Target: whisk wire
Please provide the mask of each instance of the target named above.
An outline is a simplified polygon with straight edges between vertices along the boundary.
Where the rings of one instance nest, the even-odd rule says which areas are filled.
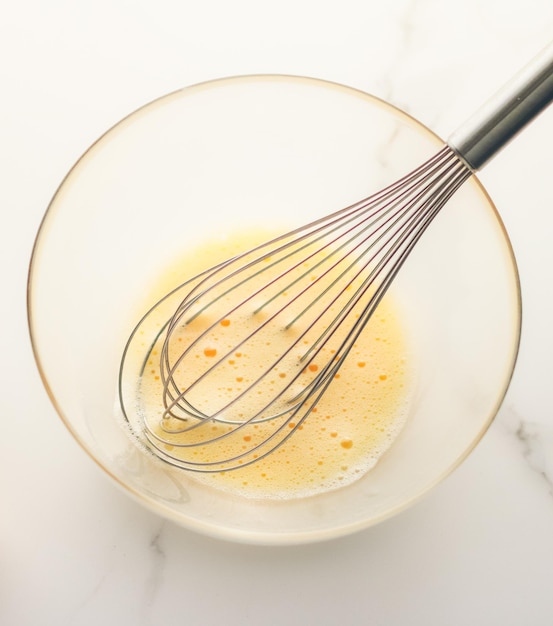
[[[366,278],[346,307],[339,314],[332,323],[338,325],[350,316],[356,305],[374,283],[379,274],[384,271],[394,258],[399,253],[391,268],[387,270],[384,280],[380,284],[363,311],[358,321],[354,323],[351,331],[348,335],[348,341],[340,346],[339,353],[343,353],[344,358],[354,344],[360,333],[371,316],[401,267],[421,235],[450,197],[471,174],[464,165],[460,167],[452,167],[452,177],[436,190],[435,203],[427,200],[406,222],[401,224],[401,230],[393,231],[381,249],[385,249],[386,253]],[[317,342],[323,342],[325,334],[329,332],[328,328],[323,331]],[[367,268],[375,257],[373,256],[362,268],[360,272]],[[321,372],[321,378],[328,374]],[[333,367],[332,372],[339,368],[339,364],[335,369]],[[313,350],[314,346],[309,349]]]
[[[204,278],[201,292],[187,294],[169,325],[163,348],[166,367],[164,374],[165,419],[176,418],[185,425],[173,430],[164,425],[163,430],[172,434],[185,432],[199,428],[207,421],[231,424],[232,430],[198,442],[171,443],[178,447],[194,447],[220,441],[253,423],[285,418],[261,444],[225,461],[226,465],[241,461],[259,447],[268,448],[263,454],[268,454],[282,443],[278,436],[294,420],[295,424],[305,419],[341,366],[407,257],[420,237],[449,198],[472,172],[446,147],[413,174],[359,203],[339,212],[345,223],[337,219],[318,221],[315,229],[299,231],[302,246],[293,248],[297,240],[286,241],[274,250],[266,251],[210,284],[213,274],[221,272],[242,257],[237,257]],[[168,349],[172,332],[177,328],[193,305],[232,277],[239,276],[258,264],[284,251],[285,255],[228,287],[225,291],[203,306],[202,313],[269,268],[273,268],[320,243],[319,247],[302,259],[313,259],[327,250],[323,259],[281,287],[254,312],[260,311],[284,292],[304,282],[307,275],[327,265],[323,272],[297,292],[291,300],[272,313],[232,349],[227,351],[186,389],[181,390],[174,379],[174,373],[196,344],[222,321],[223,316],[219,316],[171,363]],[[216,411],[209,414],[198,410],[185,396],[211,374],[232,352],[249,341],[263,328],[273,323],[290,304],[305,295],[347,260],[346,267],[288,323],[287,328],[294,324],[328,294],[340,286],[324,306],[270,366],[244,389]],[[244,419],[225,419],[224,414],[260,384],[270,370],[278,366],[344,295],[351,285],[366,273],[363,280],[337,314],[298,360],[304,365],[311,362],[317,357],[371,289],[372,294],[342,341],[332,352],[334,356],[325,363],[314,378],[288,400],[286,406],[267,415],[267,411],[280,401],[301,376],[300,368],[286,385],[264,405]],[[234,306],[225,314],[229,316],[301,266],[302,261],[297,261]],[[220,460],[214,460],[206,466],[219,466]],[[175,407],[182,411],[183,415],[174,414]],[[329,242],[328,233],[335,235]],[[157,439],[160,435],[149,433]]]

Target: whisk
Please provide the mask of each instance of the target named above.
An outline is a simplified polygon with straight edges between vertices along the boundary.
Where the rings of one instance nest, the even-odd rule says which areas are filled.
[[[358,202],[249,250],[195,276],[161,299],[143,318],[130,336],[121,361],[119,389],[122,409],[133,430],[158,457],[176,466],[196,472],[226,472],[257,462],[283,445],[307,420],[335,378],[395,277],[424,232],[455,192],[553,99],[553,45],[549,46],[469,121],[451,135],[446,145],[425,163],[396,182]],[[159,359],[158,408],[153,417],[140,408],[141,384],[128,384],[133,340],[154,320],[165,319],[146,352],[139,374],[143,374],[147,363]]]

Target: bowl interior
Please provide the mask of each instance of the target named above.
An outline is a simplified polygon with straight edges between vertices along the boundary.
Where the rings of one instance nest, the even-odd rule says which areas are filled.
[[[117,392],[119,364],[125,342],[143,312],[143,288],[188,246],[244,228],[286,230],[360,199],[416,167],[440,148],[442,142],[422,125],[396,109],[362,92],[319,80],[279,76],[260,76],[218,80],[181,90],[145,106],[113,127],[82,156],[63,182],[50,205],[38,235],[31,265],[29,292],[30,332],[40,372],[59,414],[80,444],[118,483],[152,509],[188,527],[225,538],[262,543],[290,543],[328,538],[368,526],[404,508],[444,477],[469,453],[491,422],[507,389],[517,353],[520,323],[520,299],[516,267],[506,233],[494,207],[476,179],[470,180],[435,220],[391,287],[402,306],[412,347],[416,386],[406,428],[374,469],[350,487],[310,498],[285,501],[257,501],[233,496],[199,485],[190,474],[161,462],[140,448],[121,426]]]

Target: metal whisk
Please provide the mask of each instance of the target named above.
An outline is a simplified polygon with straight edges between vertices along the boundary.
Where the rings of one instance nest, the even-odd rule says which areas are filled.
[[[178,467],[201,472],[218,472],[244,467],[275,451],[304,423],[334,379],[409,254],[431,222],[457,190],[553,99],[553,44],[525,68],[495,98],[448,139],[448,143],[434,157],[403,178],[367,198],[222,263],[189,280],[158,302],[144,317],[131,336],[122,359],[120,377],[120,402],[131,427],[157,456]],[[154,420],[135,407],[136,387],[127,392],[132,342],[151,320],[165,319],[148,350],[138,374],[143,375],[147,360],[159,359],[158,395],[161,403]]]

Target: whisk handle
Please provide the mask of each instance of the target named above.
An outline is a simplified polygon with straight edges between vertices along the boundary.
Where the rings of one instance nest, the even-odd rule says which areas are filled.
[[[448,143],[467,164],[473,170],[479,170],[527,124],[553,101],[553,42],[540,53],[464,124],[450,136]]]

